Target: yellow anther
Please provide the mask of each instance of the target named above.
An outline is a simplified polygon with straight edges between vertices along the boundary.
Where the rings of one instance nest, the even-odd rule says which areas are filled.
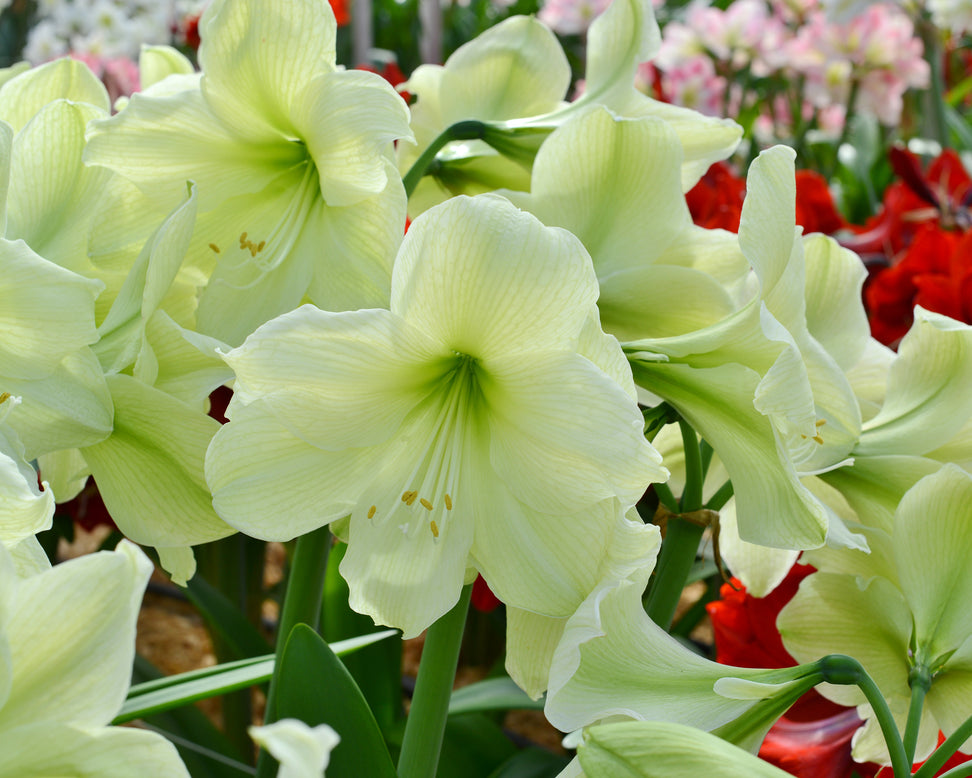
[[[444,502],[446,509],[451,511],[453,506],[451,496],[448,494],[444,494]]]
[[[219,247],[214,243],[209,243],[209,248],[214,252],[218,254],[221,253]]]
[[[256,248],[252,243],[248,243],[247,246],[251,254],[251,257],[255,257],[257,253],[257,249]]]
[[[243,231],[239,239],[241,249],[242,248],[244,248],[247,242],[247,232]]]
[[[261,240],[259,244],[258,244],[256,248],[257,252],[261,251],[265,248],[266,242],[266,241]]]
[[[431,512],[433,509],[433,504],[425,498],[421,498],[419,502],[424,507]]]
[[[375,516],[376,512],[376,505],[371,505],[367,513],[367,518],[371,519]]]
[[[436,523],[433,519],[430,523],[430,527],[432,534],[434,538],[439,538],[439,531]]]
[[[403,493],[401,500],[407,505],[411,506],[415,501],[418,495],[416,491],[407,491]]]
[[[12,396],[9,392],[3,392],[1,393],[0,394],[0,405]]]
[[[815,442],[820,445],[824,445],[824,441],[822,437],[818,435],[816,435],[811,439]]]
[[[819,428],[820,427],[821,427],[827,423],[826,419],[820,419],[815,422],[815,426]]]

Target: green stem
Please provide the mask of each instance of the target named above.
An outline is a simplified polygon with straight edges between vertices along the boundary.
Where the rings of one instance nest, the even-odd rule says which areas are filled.
[[[920,769],[915,773],[914,778],[931,778],[936,775],[945,763],[972,734],[972,716],[963,722],[935,751]]]
[[[907,757],[900,733],[886,700],[880,690],[858,660],[848,656],[835,654],[824,657],[818,663],[826,682],[843,685],[854,685],[858,686],[871,706],[882,732],[890,754],[894,778],[909,778],[911,774],[911,763]]]
[[[660,503],[664,505],[671,513],[678,513],[678,502],[667,483],[654,483],[653,487]]]
[[[941,778],[967,778],[967,776],[972,776],[972,763],[964,763],[966,764],[961,764],[953,768],[942,774]]]
[[[411,197],[419,182],[426,172],[438,153],[450,142],[461,140],[476,140],[482,138],[486,127],[485,123],[475,120],[465,120],[453,124],[440,134],[422,153],[403,178],[403,182],[407,197]]]
[[[682,519],[677,516],[670,516],[667,523],[666,533],[657,564],[653,584],[646,601],[646,611],[651,619],[664,629],[669,630],[682,591],[696,557],[704,526]],[[679,419],[685,453],[686,469],[686,481],[679,507],[682,513],[688,513],[700,509],[702,502],[702,460],[698,441],[694,430],[684,419]]]
[[[924,54],[930,68],[930,83],[927,92],[927,102],[932,124],[932,134],[939,142],[943,151],[949,147],[949,138],[945,112],[944,78],[942,71],[942,52],[940,42],[940,31],[925,13],[916,23],[924,45]]]
[[[279,659],[291,631],[297,624],[304,623],[317,630],[320,622],[321,608],[327,560],[331,545],[330,528],[326,525],[297,539],[277,631],[276,650]],[[276,720],[275,701],[275,690],[278,684],[282,663],[276,661],[268,692],[264,723],[269,724]],[[276,762],[265,750],[261,750],[257,764],[257,778],[269,778],[275,774]]]
[[[472,588],[469,584],[464,588],[456,605],[429,628],[423,649],[410,711],[406,723],[398,766],[399,778],[435,778],[449,706]]]
[[[908,764],[913,763],[918,737],[921,718],[925,697],[931,685],[931,675],[927,667],[920,664],[913,667],[909,674],[909,683],[911,690],[911,695],[903,742]]]

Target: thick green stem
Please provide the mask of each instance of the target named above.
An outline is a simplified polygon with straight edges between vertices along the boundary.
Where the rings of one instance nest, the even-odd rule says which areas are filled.
[[[399,778],[435,778],[464,629],[472,588],[470,584],[464,588],[456,605],[429,628],[424,645],[410,711],[406,723],[398,766]]]
[[[668,485],[664,483],[655,483],[653,487],[660,503],[666,507],[671,513],[678,513],[678,502]]]
[[[936,775],[945,763],[972,734],[972,716],[963,722],[936,750],[919,770],[915,773],[914,778],[931,778]]]
[[[672,515],[667,522],[666,533],[657,564],[653,584],[646,601],[646,611],[651,619],[664,629],[669,630],[678,603],[696,556],[705,527]],[[698,441],[694,430],[685,420],[679,419],[685,453],[686,469],[686,481],[679,507],[682,513],[688,513],[700,509],[702,502],[702,461]]]
[[[305,623],[317,631],[320,621],[321,607],[328,554],[331,546],[330,528],[326,525],[298,538],[292,562],[277,631],[276,652],[279,659],[291,631],[298,623]],[[278,661],[275,665],[268,692],[264,720],[265,725],[276,721],[275,700],[275,690],[278,684],[282,663]],[[257,764],[257,778],[269,778],[275,774],[276,762],[265,750],[261,750]]]
[[[482,138],[486,128],[485,123],[475,120],[465,120],[452,125],[444,131],[427,147],[405,175],[403,181],[407,197],[411,197],[420,180],[424,176],[438,153],[450,142],[461,140],[476,140]]]
[[[921,718],[925,697],[931,685],[931,675],[927,667],[923,665],[915,665],[909,674],[909,683],[911,690],[911,695],[908,715],[903,739],[903,743],[908,763],[913,763],[919,732]]]
[[[966,764],[961,764],[953,768],[942,774],[941,778],[967,778],[968,776],[972,776],[972,763],[964,763]]]
[[[882,732],[890,754],[894,778],[909,778],[911,774],[911,763],[907,757],[900,733],[886,700],[880,690],[857,659],[843,655],[829,655],[817,661],[826,682],[844,685],[854,685],[858,686],[871,706]]]

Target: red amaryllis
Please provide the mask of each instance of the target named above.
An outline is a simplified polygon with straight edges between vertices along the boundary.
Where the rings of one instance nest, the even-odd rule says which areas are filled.
[[[913,309],[916,305],[972,324],[972,232],[963,234],[943,230],[934,224],[926,224],[920,230],[897,264],[874,274],[865,289],[865,301],[868,311],[873,336],[885,344],[893,345],[907,332],[913,322]]]

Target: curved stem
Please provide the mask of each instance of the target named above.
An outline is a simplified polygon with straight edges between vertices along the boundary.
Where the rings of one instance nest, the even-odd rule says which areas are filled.
[[[911,690],[911,695],[907,720],[903,739],[903,743],[908,763],[913,763],[919,733],[921,718],[925,697],[931,685],[931,675],[927,667],[919,664],[913,667],[909,674],[909,683]]]
[[[829,655],[819,660],[818,664],[823,674],[823,680],[830,683],[858,686],[871,706],[882,732],[890,754],[894,778],[911,778],[911,763],[907,757],[900,733],[886,700],[874,681],[867,673],[858,660],[844,655]]]
[[[325,573],[328,555],[331,545],[330,528],[326,525],[298,538],[290,571],[277,633],[276,651],[278,660],[291,630],[299,623],[306,623],[317,631],[319,625]],[[264,722],[268,724],[276,720],[275,702],[275,690],[278,683],[282,663],[278,661],[275,665],[267,697]],[[276,762],[265,750],[261,749],[257,764],[257,778],[270,778],[274,773]]]
[[[403,178],[406,195],[410,197],[436,156],[448,143],[459,140],[474,140],[481,139],[487,126],[482,122],[475,120],[465,120],[452,125],[440,134],[422,153]]]
[[[435,778],[464,629],[472,588],[470,584],[463,588],[458,603],[429,628],[423,649],[412,703],[406,723],[398,766],[399,778]]]
[[[657,563],[653,584],[646,601],[646,611],[651,619],[664,629],[668,630],[672,622],[678,602],[695,558],[705,527],[674,515],[668,519],[665,537]],[[685,453],[686,469],[686,481],[679,507],[683,514],[701,509],[702,497],[702,462],[698,439],[694,430],[685,420],[679,419]]]
[[[919,770],[915,773],[914,778],[930,778],[936,775],[945,763],[972,734],[972,716],[963,722],[936,750]]]

